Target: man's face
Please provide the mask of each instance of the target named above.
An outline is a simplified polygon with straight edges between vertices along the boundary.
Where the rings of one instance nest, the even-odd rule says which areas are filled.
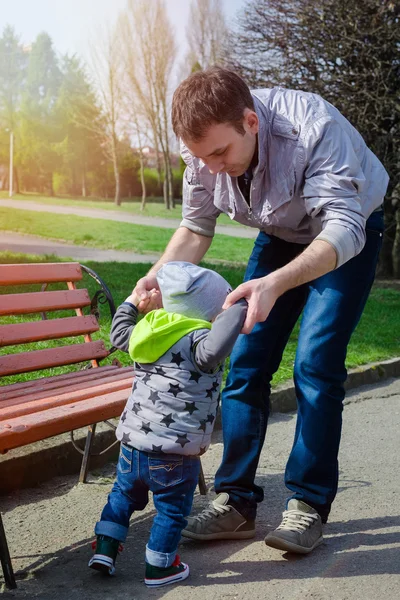
[[[256,146],[258,127],[258,119],[257,114],[249,109],[245,109],[244,113],[243,126],[245,130],[244,135],[237,132],[233,126],[229,124],[217,124],[210,126],[204,137],[198,142],[184,140],[185,144],[192,155],[200,159],[205,163],[212,174],[224,172],[233,177],[240,176],[247,170],[251,163]]]

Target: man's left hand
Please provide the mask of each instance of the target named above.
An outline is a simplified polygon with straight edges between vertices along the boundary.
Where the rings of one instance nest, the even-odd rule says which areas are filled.
[[[242,329],[241,333],[247,334],[251,332],[256,323],[265,321],[273,307],[279,295],[275,284],[270,276],[248,281],[240,285],[228,295],[222,309],[227,309],[242,298],[246,299],[248,306],[247,316]]]

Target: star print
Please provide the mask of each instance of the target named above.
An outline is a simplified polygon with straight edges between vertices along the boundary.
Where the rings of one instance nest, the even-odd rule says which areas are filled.
[[[161,420],[161,423],[163,423],[169,428],[170,425],[176,421],[173,419],[172,418],[172,413],[168,414],[170,415],[163,416],[165,417]]]
[[[168,392],[172,393],[175,396],[173,397],[177,397],[177,396],[182,390],[179,385],[180,384],[169,384],[169,388]]]
[[[155,368],[156,374],[163,376],[165,375],[165,370],[161,367],[157,367]]]
[[[130,439],[130,435],[126,433],[123,433],[123,436],[121,442],[123,444],[127,444],[129,445],[131,441]]]
[[[172,353],[172,357],[171,362],[177,364],[178,368],[180,366],[181,362],[184,362],[184,360],[182,357],[180,352],[176,353]]]
[[[140,412],[141,408],[141,407],[140,403],[134,403],[132,407],[132,412],[134,412],[137,416],[138,412]]]
[[[159,395],[157,391],[151,390],[149,398],[153,404],[157,403],[155,402],[160,399]]]
[[[212,388],[210,388],[206,390],[207,394],[206,395],[207,398],[211,398],[212,400],[212,395],[214,391],[214,389]]]
[[[149,373],[145,373],[147,374],[143,377],[142,381],[144,384],[148,384],[146,383],[151,379],[151,375]]]
[[[133,384],[132,391],[133,393],[137,388],[137,380],[135,379]]]
[[[215,416],[212,414],[208,414],[207,417],[207,422],[211,424],[212,425],[215,419]]]
[[[200,423],[199,430],[203,430],[205,433],[207,425],[207,420],[201,420]]]
[[[185,445],[185,444],[189,443],[189,440],[187,438],[187,434],[182,435],[178,434],[177,435],[176,443],[180,444],[183,449]]]
[[[122,415],[121,418],[121,422],[124,423],[126,419],[127,411],[125,410]]]
[[[158,446],[152,445],[152,451],[155,452],[159,453],[163,453],[162,449],[162,445]]]
[[[200,448],[199,456],[203,456],[201,455],[205,454],[206,450],[206,447],[200,447]]]
[[[144,431],[145,434],[148,435],[148,433],[152,432],[151,428],[150,427],[150,422],[147,423],[143,422],[142,423],[142,428],[141,426],[140,430]]]
[[[198,383],[201,376],[198,372],[194,371],[190,371],[190,377],[189,381],[193,380],[197,383]]]
[[[219,386],[219,385],[218,381],[214,381],[212,385],[213,391],[217,391]]]
[[[185,402],[185,406],[184,410],[188,412],[189,412],[190,415],[192,415],[194,411],[198,411],[199,409],[196,407],[195,402]]]

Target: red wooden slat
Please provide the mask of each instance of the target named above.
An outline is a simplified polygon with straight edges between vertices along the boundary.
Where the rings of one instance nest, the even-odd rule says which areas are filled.
[[[12,399],[16,399],[22,403],[27,396],[42,398],[61,393],[66,390],[72,391],[99,384],[133,377],[133,371],[132,367],[127,367],[119,368],[115,366],[109,370],[102,372],[103,367],[77,372],[70,373],[70,375],[78,375],[78,373],[87,373],[86,377],[71,377],[67,379],[56,382],[52,381],[50,385],[45,385],[41,386],[37,384],[30,386],[28,385],[21,389],[15,391],[12,386],[8,386],[12,389],[7,392],[3,393],[1,386],[0,389],[0,408],[5,401]],[[43,378],[40,380],[35,380],[35,382],[41,381],[45,384],[48,379],[56,379],[60,376],[55,376],[48,378]]]
[[[5,356],[0,356],[0,376],[29,372],[46,368],[67,365],[89,360],[103,358],[107,356],[108,352],[105,347],[103,341],[99,341],[77,344],[55,348],[22,353]]]
[[[70,317],[6,325],[0,325],[0,346],[6,346],[46,340],[58,339],[71,336],[71,337],[95,332],[99,330],[99,326],[97,320],[94,315],[80,317]]]
[[[93,369],[85,369],[48,377],[43,377],[22,382],[9,384],[2,386],[0,384],[0,398],[6,398],[8,393],[11,395],[7,397],[15,396],[28,390],[28,392],[35,389],[45,389],[56,388],[60,386],[62,381],[65,385],[70,382],[74,382],[81,379],[88,380],[99,377],[102,377],[105,372],[110,371],[116,371],[119,367],[112,365],[106,365]]]
[[[93,423],[103,421],[120,415],[125,405],[127,398],[126,389],[59,407],[13,419],[0,423],[0,453],[11,449],[89,425]]]
[[[116,381],[101,382],[97,385],[87,386],[83,389],[74,390],[63,390],[63,393],[56,394],[46,398],[38,398],[36,394],[34,397],[27,396],[22,403],[19,399],[13,399],[6,402],[1,402],[0,409],[0,422],[10,419],[47,410],[55,407],[82,401],[93,397],[111,393],[120,390],[125,390],[127,399],[131,390],[132,382],[132,378],[126,378]]]
[[[74,382],[70,379],[69,383],[63,384],[59,383],[58,387],[51,389],[47,388],[41,389],[36,386],[30,389],[28,388],[17,394],[11,392],[4,394],[0,394],[0,410],[4,406],[21,403],[30,402],[37,399],[41,399],[79,390],[83,390],[89,388],[104,385],[113,382],[130,379],[132,384],[133,376],[133,371],[131,367],[128,370],[120,368],[115,371],[109,372],[96,378],[92,377],[92,380],[83,380],[79,379]]]
[[[90,305],[90,300],[88,292],[85,288],[78,290],[69,290],[15,294],[9,294],[0,296],[0,315],[14,315],[35,313],[44,311],[48,311],[82,307]]]
[[[30,264],[9,264],[0,266],[0,285],[12,285],[74,281],[82,280],[82,273],[79,263],[32,263]]]

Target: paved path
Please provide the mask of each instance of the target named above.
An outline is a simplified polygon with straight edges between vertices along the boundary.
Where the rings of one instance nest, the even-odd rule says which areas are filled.
[[[80,207],[43,204],[29,201],[13,200],[2,200],[0,202],[0,207],[12,208],[20,210],[39,212],[49,212],[55,214],[66,214],[92,218],[102,219],[151,226],[155,227],[176,229],[180,225],[180,220],[155,217],[147,217],[126,212]],[[216,232],[220,234],[237,237],[254,239],[258,235],[258,230],[239,226],[217,225]]]
[[[127,251],[107,250],[58,242],[37,236],[5,232],[0,232],[0,251],[8,251],[16,253],[45,255],[52,254],[59,257],[68,258],[82,262],[93,260],[99,262],[110,262],[114,261],[118,262],[139,263],[153,263],[157,261],[160,255],[152,254],[140,254]]]
[[[179,550],[182,559],[190,564],[191,574],[186,583],[159,590],[147,590],[143,584],[144,552],[154,510],[151,502],[144,512],[134,515],[125,548],[117,563],[117,576],[106,579],[88,569],[86,564],[91,554],[90,544],[94,524],[104,503],[114,475],[111,466],[91,475],[89,485],[76,485],[77,476],[57,478],[40,487],[1,498],[3,517],[17,574],[19,589],[0,598],[55,600],[99,600],[141,600],[147,599],[180,600],[314,600],[398,600],[400,596],[400,483],[399,478],[400,380],[390,380],[383,384],[361,388],[350,393],[344,410],[343,438],[341,447],[339,492],[328,523],[325,527],[325,543],[308,556],[294,556],[266,547],[263,540],[266,533],[278,523],[287,492],[283,484],[285,462],[292,444],[295,424],[295,413],[277,414],[272,416],[256,480],[265,490],[266,498],[259,508],[256,538],[248,541],[229,541],[198,544],[189,540],[182,541]],[[222,433],[215,432],[212,446],[202,459],[207,481],[211,482],[222,455]],[[197,495],[194,505],[198,511],[205,501]]]

